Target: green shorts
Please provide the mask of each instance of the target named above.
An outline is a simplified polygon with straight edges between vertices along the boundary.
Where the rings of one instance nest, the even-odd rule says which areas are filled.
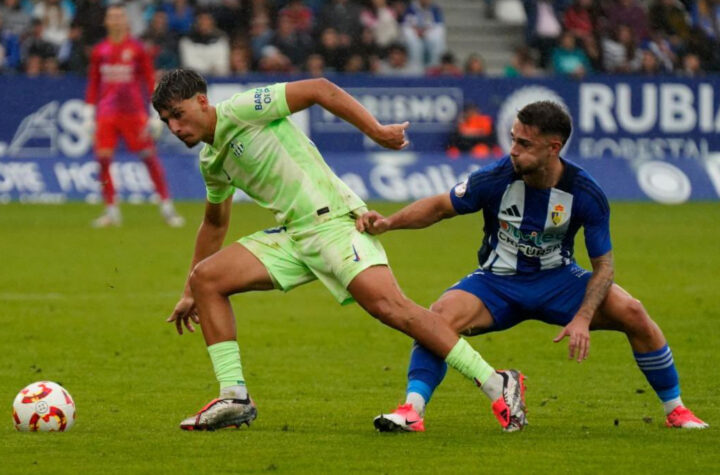
[[[352,297],[347,290],[348,285],[362,271],[372,266],[388,264],[387,256],[378,237],[356,231],[354,218],[351,213],[308,228],[293,229],[290,233],[285,227],[272,228],[243,237],[237,241],[244,246],[261,261],[268,271],[277,288],[286,292],[302,284],[318,279],[324,284],[341,304],[353,303]]]

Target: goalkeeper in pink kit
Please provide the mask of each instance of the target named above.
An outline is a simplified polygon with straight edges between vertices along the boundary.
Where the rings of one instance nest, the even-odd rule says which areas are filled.
[[[161,212],[168,225],[178,227],[184,225],[184,219],[176,213],[170,197],[163,169],[156,152],[151,132],[152,121],[148,118],[148,102],[153,91],[155,80],[151,59],[140,42],[130,37],[126,12],[122,5],[113,5],[107,8],[105,23],[108,34],[107,38],[94,47],[91,55],[86,100],[87,106],[85,118],[88,130],[94,129],[95,155],[100,165],[99,178],[106,208],[103,214],[92,223],[96,227],[119,226],[123,221],[115,199],[115,190],[110,170],[118,138],[122,137],[128,149],[139,156],[145,164],[161,201]]]

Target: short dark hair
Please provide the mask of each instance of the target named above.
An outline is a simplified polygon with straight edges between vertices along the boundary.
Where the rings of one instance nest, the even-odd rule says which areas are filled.
[[[152,104],[156,111],[165,110],[169,108],[171,103],[188,99],[199,93],[203,94],[207,94],[207,84],[204,78],[194,71],[186,69],[175,69],[167,72],[162,76],[152,96]]]
[[[566,143],[572,132],[572,121],[567,111],[561,106],[554,102],[545,100],[531,103],[522,108],[517,115],[518,120],[522,123],[528,126],[536,126],[542,135],[558,135],[561,137],[563,146]]]

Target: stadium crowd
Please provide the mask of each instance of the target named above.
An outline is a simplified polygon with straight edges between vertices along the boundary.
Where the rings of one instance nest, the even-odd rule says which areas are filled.
[[[436,0],[125,0],[133,36],[141,39],[154,59],[157,71],[183,66],[211,76],[239,75],[251,72],[286,73],[295,72],[318,76],[334,72],[354,73],[365,72],[381,75],[440,76],[485,75],[485,66],[480,54],[470,55],[462,66],[447,48],[446,29],[441,3]],[[506,76],[568,75],[579,77],[592,73],[677,74],[696,76],[720,69],[720,0],[522,0],[526,18],[526,44],[519,47],[504,71]],[[85,72],[91,48],[105,36],[103,21],[107,0],[0,0],[0,71],[5,74],[49,75]],[[488,1],[487,18],[492,18],[497,1]]]

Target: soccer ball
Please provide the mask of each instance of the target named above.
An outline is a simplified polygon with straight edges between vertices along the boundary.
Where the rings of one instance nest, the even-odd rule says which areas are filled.
[[[56,383],[47,381],[39,381],[31,384],[22,389],[15,398],[13,405],[13,417],[15,428],[22,432],[33,431],[67,431],[71,429],[76,417],[75,404],[71,396],[63,387]]]

